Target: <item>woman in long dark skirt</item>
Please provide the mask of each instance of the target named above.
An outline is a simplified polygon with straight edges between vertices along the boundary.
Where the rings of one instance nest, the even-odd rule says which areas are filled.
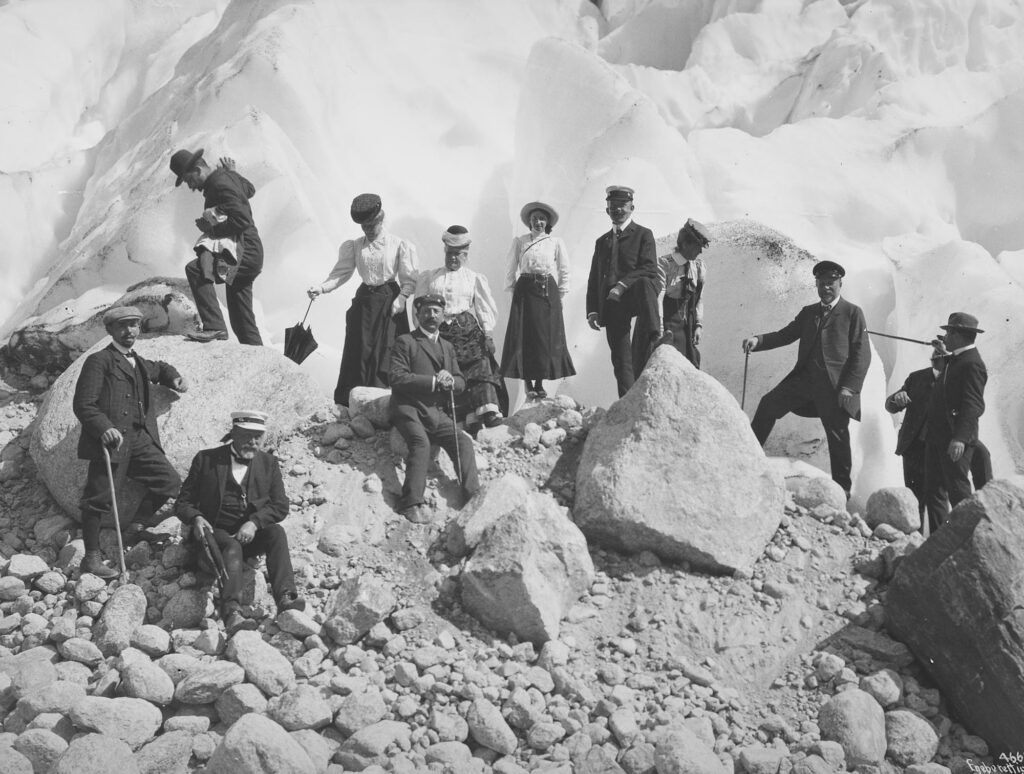
[[[706,279],[706,266],[700,254],[711,243],[706,227],[691,218],[678,232],[676,248],[671,254],[659,257],[659,271],[664,292],[663,305],[663,328],[672,334],[671,343],[699,370],[701,362],[699,346],[702,337],[703,319],[703,290]]]
[[[513,295],[500,368],[502,376],[525,379],[528,398],[542,398],[547,396],[543,383],[545,379],[559,379],[574,375],[575,371],[566,343],[562,306],[562,301],[569,289],[569,258],[564,242],[558,237],[551,236],[551,231],[558,219],[558,214],[553,207],[542,202],[530,202],[521,209],[521,219],[531,232],[514,238],[509,253],[505,289]]]

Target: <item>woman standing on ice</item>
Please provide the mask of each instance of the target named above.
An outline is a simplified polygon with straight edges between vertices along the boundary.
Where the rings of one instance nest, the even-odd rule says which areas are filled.
[[[525,379],[528,398],[544,398],[547,394],[543,386],[543,379],[559,379],[576,374],[566,343],[561,301],[569,291],[569,260],[565,243],[559,238],[550,235],[559,215],[549,204],[535,201],[525,204],[519,216],[531,232],[514,238],[509,252],[505,291],[513,293],[500,370],[503,376]]]
[[[383,225],[385,215],[379,195],[367,193],[355,197],[350,208],[350,217],[363,229],[363,237],[342,243],[335,266],[323,283],[308,288],[307,293],[311,299],[337,289],[358,272],[362,282],[346,315],[345,340],[338,381],[334,395],[335,403],[348,407],[350,390],[358,386],[387,387],[391,348],[397,335],[410,332],[404,306],[416,287],[417,257],[415,247],[409,242],[386,231]]]
[[[495,349],[492,334],[497,318],[497,308],[485,276],[465,267],[469,254],[470,236],[465,226],[453,225],[441,235],[445,248],[445,267],[422,273],[417,283],[416,298],[431,293],[445,298],[444,319],[439,328],[440,336],[454,346],[459,366],[467,381],[468,407],[467,426],[481,422],[488,427],[495,427],[503,421],[499,400],[505,393],[504,386],[493,357]]]

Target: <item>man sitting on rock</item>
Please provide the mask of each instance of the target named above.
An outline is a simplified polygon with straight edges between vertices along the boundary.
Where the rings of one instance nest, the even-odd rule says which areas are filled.
[[[459,432],[453,418],[446,411],[452,405],[452,397],[465,389],[466,381],[460,370],[453,345],[439,336],[439,326],[444,318],[445,300],[441,295],[427,294],[415,299],[414,304],[419,325],[416,330],[397,339],[391,354],[390,381],[392,392],[390,404],[390,419],[408,445],[409,453],[406,462],[406,474],[399,510],[413,523],[426,523],[431,519],[423,501],[431,443],[438,443],[453,461],[461,462],[461,480],[466,498],[471,497],[479,488],[473,441],[465,434]]]
[[[232,426],[224,445],[200,451],[194,458],[176,503],[176,514],[182,522],[192,527],[192,536],[198,541],[211,532],[223,557],[228,580],[221,592],[221,615],[228,629],[241,628],[244,623],[239,605],[244,561],[255,556],[266,554],[272,592],[279,611],[305,609],[305,600],[297,595],[286,533],[280,523],[288,514],[289,504],[279,466],[274,456],[260,449],[266,428],[267,414],[258,410],[231,412]],[[204,565],[205,557],[200,557],[200,565]]]
[[[150,382],[162,384],[179,392],[187,391],[187,382],[171,365],[160,361],[146,361],[132,349],[141,329],[142,313],[134,306],[118,306],[106,311],[102,318],[112,344],[86,358],[76,385],[72,409],[82,425],[77,457],[90,461],[81,503],[81,520],[85,553],[80,570],[107,579],[118,576],[118,572],[104,564],[100,551],[99,536],[102,517],[112,509],[111,487],[103,454],[105,446],[110,457],[114,488],[119,488],[127,478],[137,481],[148,489],[135,516],[143,521],[149,518],[171,497],[176,496],[181,478],[165,456],[160,440],[149,389]]]

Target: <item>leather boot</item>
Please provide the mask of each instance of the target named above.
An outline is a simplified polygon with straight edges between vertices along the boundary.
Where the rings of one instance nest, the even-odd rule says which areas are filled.
[[[87,551],[80,565],[80,569],[81,573],[90,573],[102,579],[110,579],[118,577],[119,573],[118,571],[109,567],[103,562],[101,553],[98,549],[91,551]]]

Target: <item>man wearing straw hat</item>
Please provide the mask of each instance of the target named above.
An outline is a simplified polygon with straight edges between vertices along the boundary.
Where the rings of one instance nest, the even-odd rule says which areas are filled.
[[[925,503],[928,513],[930,529],[934,531],[948,519],[948,507],[956,505],[971,495],[972,491],[969,475],[977,448],[979,419],[985,410],[984,391],[987,380],[987,369],[975,345],[977,335],[983,333],[975,316],[964,312],[951,313],[946,325],[940,326],[945,332],[945,345],[950,354],[943,373],[934,386],[929,402],[925,444]]]
[[[133,347],[141,331],[142,313],[135,306],[119,306],[107,310],[102,318],[112,342],[86,359],[76,384],[72,409],[82,425],[77,457],[90,461],[81,503],[81,519],[85,555],[81,563],[81,571],[106,579],[116,577],[118,573],[103,563],[99,543],[101,519],[114,505],[112,494],[127,478],[140,482],[148,490],[136,514],[141,518],[150,516],[179,491],[180,478],[166,457],[161,444],[149,387],[151,381],[184,393],[188,387],[186,380],[169,364],[159,361],[149,361],[136,354]],[[110,458],[113,483],[107,476],[104,446]]]
[[[272,593],[279,611],[305,609],[305,601],[297,593],[286,533],[280,523],[288,516],[289,503],[279,466],[274,456],[260,449],[263,442],[268,415],[255,409],[231,412],[232,423],[226,444],[201,451],[195,456],[176,503],[176,516],[189,527],[197,541],[204,534],[212,534],[222,554],[228,579],[221,593],[221,617],[229,630],[243,626],[239,602],[244,560],[265,554]]]
[[[431,519],[424,498],[431,443],[436,443],[444,449],[458,469],[464,495],[468,500],[479,488],[473,442],[465,432],[459,432],[452,415],[454,395],[466,389],[466,381],[459,367],[454,345],[440,337],[439,326],[444,318],[445,298],[435,294],[426,294],[416,298],[414,304],[419,325],[412,333],[402,335],[396,340],[391,359],[390,381],[392,392],[390,404],[390,419],[408,445],[409,453],[406,462],[406,475],[398,510],[413,523],[426,523]]]

